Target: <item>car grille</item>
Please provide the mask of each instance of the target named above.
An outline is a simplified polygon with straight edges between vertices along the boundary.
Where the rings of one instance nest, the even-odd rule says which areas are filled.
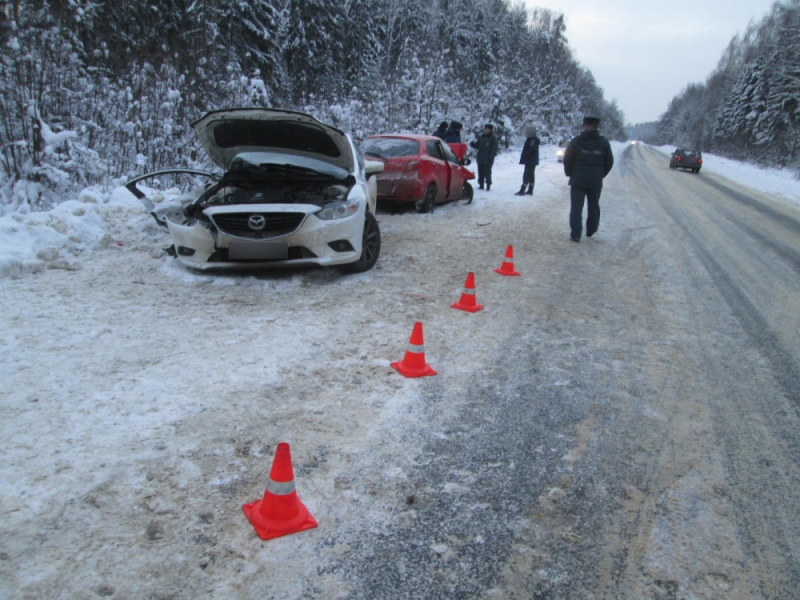
[[[218,213],[211,217],[218,230],[226,234],[234,236],[255,239],[264,239],[289,234],[299,228],[307,213],[286,213],[282,212],[266,213],[243,212],[241,213]],[[250,227],[249,219],[255,215],[263,217],[266,222],[265,228],[257,232]]]
[[[244,263],[251,262],[255,263],[276,262],[284,259],[248,259],[232,260],[228,258],[228,248],[217,249],[209,258],[207,262],[237,262]],[[301,246],[288,247],[288,257],[286,260],[311,259],[316,258],[318,256],[306,248]]]

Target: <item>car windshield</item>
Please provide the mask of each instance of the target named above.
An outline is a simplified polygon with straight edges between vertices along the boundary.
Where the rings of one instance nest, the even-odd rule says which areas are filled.
[[[687,157],[696,157],[700,155],[701,154],[697,151],[691,150],[678,150],[676,154]]]
[[[419,143],[414,140],[395,138],[372,138],[364,141],[361,147],[362,151],[365,156],[373,156],[385,159],[408,156],[414,156],[419,154]]]

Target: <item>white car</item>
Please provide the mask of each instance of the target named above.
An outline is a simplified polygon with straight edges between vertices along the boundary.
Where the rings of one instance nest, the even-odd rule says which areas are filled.
[[[166,251],[188,266],[198,269],[252,269],[300,265],[339,266],[347,272],[364,272],[374,267],[380,252],[380,233],[375,214],[377,191],[375,178],[368,175],[382,171],[382,163],[365,162],[349,135],[306,114],[277,109],[238,108],[210,112],[191,125],[212,161],[225,172],[221,178],[207,172],[177,169],[147,174],[127,182],[126,187],[145,203],[150,202],[135,184],[143,180],[167,174],[186,173],[208,177],[211,183],[182,196],[174,202],[149,206],[157,222],[168,229],[174,244]]]
[[[564,156],[566,151],[566,147],[559,147],[556,152],[557,162],[562,163],[563,163]]]

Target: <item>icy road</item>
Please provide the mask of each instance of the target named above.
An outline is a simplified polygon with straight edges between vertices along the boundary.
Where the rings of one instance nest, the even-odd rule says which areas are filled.
[[[710,158],[700,175],[669,171],[667,155],[654,148],[616,144],[616,165],[603,190],[600,232],[576,245],[569,241],[567,182],[550,149],[545,153],[533,198],[513,196],[522,176],[515,152],[499,157],[492,192],[477,192],[474,204],[439,207],[433,215],[379,213],[384,248],[376,270],[355,277],[322,270],[232,276],[193,273],[153,251],[167,243],[158,231],[110,222],[107,246],[0,283],[2,400],[0,404],[0,592],[2,598],[249,599],[547,598],[712,599],[798,597],[800,585],[800,208],[715,175]],[[298,493],[320,527],[265,543],[258,539],[240,509],[263,494],[276,444],[291,443]],[[426,358],[438,376],[406,380],[388,365],[402,358],[415,320],[424,324]],[[480,313],[453,311],[469,271],[475,272]],[[494,274],[511,243],[520,278]],[[146,222],[143,208],[117,217]]]

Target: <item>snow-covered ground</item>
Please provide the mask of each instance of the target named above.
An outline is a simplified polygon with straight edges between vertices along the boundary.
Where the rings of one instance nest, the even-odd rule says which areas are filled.
[[[160,252],[167,239],[138,200],[120,188],[107,197],[88,193],[47,213],[4,216],[0,223],[0,302],[7,326],[0,334],[2,383],[0,469],[0,597],[78,597],[84,594],[136,596],[136,582],[125,578],[155,571],[140,587],[160,598],[174,593],[175,575],[197,558],[187,544],[197,547],[210,598],[247,597],[236,578],[273,578],[283,598],[302,597],[298,576],[315,574],[321,591],[314,597],[346,597],[347,587],[333,574],[325,574],[325,557],[315,555],[319,537],[303,534],[284,539],[279,557],[257,540],[236,504],[257,499],[277,441],[291,441],[300,495],[320,522],[323,537],[355,518],[381,526],[393,509],[377,490],[414,491],[407,475],[418,458],[400,433],[425,416],[413,409],[421,386],[395,374],[388,363],[401,359],[414,321],[425,317],[426,346],[436,369],[458,378],[481,368],[480,351],[507,334],[497,309],[477,315],[487,325],[478,333],[463,327],[469,318],[448,308],[459,296],[468,269],[478,271],[478,301],[499,292],[504,282],[491,281],[478,267],[500,266],[505,247],[487,234],[493,222],[537,210],[542,200],[567,195],[566,181],[552,145],[542,148],[534,198],[513,196],[522,178],[516,149],[498,157],[492,193],[477,192],[473,204],[438,206],[435,215],[401,214],[380,219],[386,249],[373,272],[347,277],[321,269],[265,276],[194,273]],[[791,177],[733,165],[707,156],[705,170],[726,169],[745,185],[799,201],[800,182]],[[407,276],[417,267],[433,275],[427,283]],[[472,349],[467,358],[453,354],[465,347]],[[614,143],[618,157],[628,144]]]

